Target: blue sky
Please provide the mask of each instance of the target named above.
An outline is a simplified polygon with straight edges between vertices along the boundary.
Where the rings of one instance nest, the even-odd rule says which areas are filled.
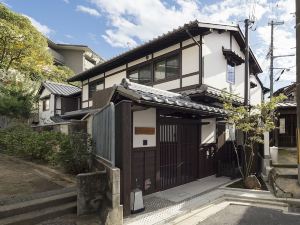
[[[224,0],[220,1],[196,0],[0,0],[14,11],[21,13],[29,17],[34,25],[43,33],[54,41],[59,43],[82,44],[87,45],[104,58],[108,59],[174,28],[194,19],[213,22],[232,23],[238,23],[243,26],[242,20],[249,16],[256,21],[250,33],[251,39],[251,46],[265,73],[259,75],[264,84],[268,86],[269,61],[267,57],[270,41],[270,27],[267,22],[272,19],[283,20],[285,24],[276,28],[275,33],[275,55],[295,53],[295,19],[293,14],[295,10],[295,0]],[[288,68],[291,70],[283,72],[279,81],[275,83],[275,88],[295,82],[295,57],[276,59],[275,66]],[[276,79],[282,71],[275,71]]]

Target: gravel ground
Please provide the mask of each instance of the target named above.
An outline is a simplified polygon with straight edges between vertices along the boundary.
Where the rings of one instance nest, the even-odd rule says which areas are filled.
[[[0,203],[2,198],[11,198],[28,195],[62,189],[70,183],[63,180],[58,177],[48,173],[38,168],[33,166],[26,163],[21,160],[16,160],[13,157],[2,154],[0,154]]]
[[[295,225],[300,224],[300,215],[286,214],[278,210],[273,209],[261,208],[252,206],[230,205],[225,208],[214,215],[203,221],[198,224],[201,225]]]

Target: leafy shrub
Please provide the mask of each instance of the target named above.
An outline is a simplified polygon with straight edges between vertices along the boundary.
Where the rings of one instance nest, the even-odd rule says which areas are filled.
[[[88,172],[89,170],[90,151],[91,141],[87,134],[83,133],[73,133],[68,136],[63,140],[61,144],[60,149],[55,156],[55,160],[54,161],[61,165],[63,165],[64,169],[69,173],[76,174],[84,172]]]
[[[90,141],[88,135],[84,133],[75,133],[68,136],[59,132],[51,131],[45,131],[39,132],[33,131],[29,126],[19,126],[1,130],[0,131],[0,152],[11,155],[27,158],[31,160],[37,160],[55,165],[58,165],[65,169],[69,173],[76,174],[88,171],[89,169],[89,160],[90,156],[89,145]]]

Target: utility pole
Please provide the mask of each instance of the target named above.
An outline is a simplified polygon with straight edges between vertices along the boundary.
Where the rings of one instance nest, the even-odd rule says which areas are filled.
[[[249,67],[249,31],[249,25],[253,23],[254,22],[249,19],[245,19],[245,54],[245,80],[244,97],[244,105],[247,106],[248,106],[249,102]]]
[[[272,20],[269,24],[271,27],[271,36],[270,53],[270,98],[274,97],[273,96],[274,90],[273,86],[274,88],[274,58],[275,58],[273,54],[275,53],[273,52],[274,46],[274,26],[279,25],[281,25],[285,22],[277,22]]]
[[[300,185],[300,26],[300,4],[298,0],[296,0],[296,77],[296,92],[297,112],[297,144],[298,162],[298,182]]]

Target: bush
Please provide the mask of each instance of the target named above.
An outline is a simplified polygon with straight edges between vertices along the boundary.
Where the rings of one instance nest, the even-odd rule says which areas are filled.
[[[75,174],[88,171],[89,167],[89,163],[88,162],[90,157],[89,144],[90,143],[88,135],[83,133],[75,133],[68,136],[59,132],[49,131],[36,132],[27,126],[19,126],[6,129],[0,131],[0,151],[6,154],[22,157],[32,160],[37,160],[55,165],[59,165],[69,173]]]
[[[73,133],[63,140],[61,144],[60,149],[55,156],[55,160],[58,164],[63,165],[64,169],[69,173],[76,174],[89,171],[90,149],[91,145],[91,141],[87,134],[83,133]]]

